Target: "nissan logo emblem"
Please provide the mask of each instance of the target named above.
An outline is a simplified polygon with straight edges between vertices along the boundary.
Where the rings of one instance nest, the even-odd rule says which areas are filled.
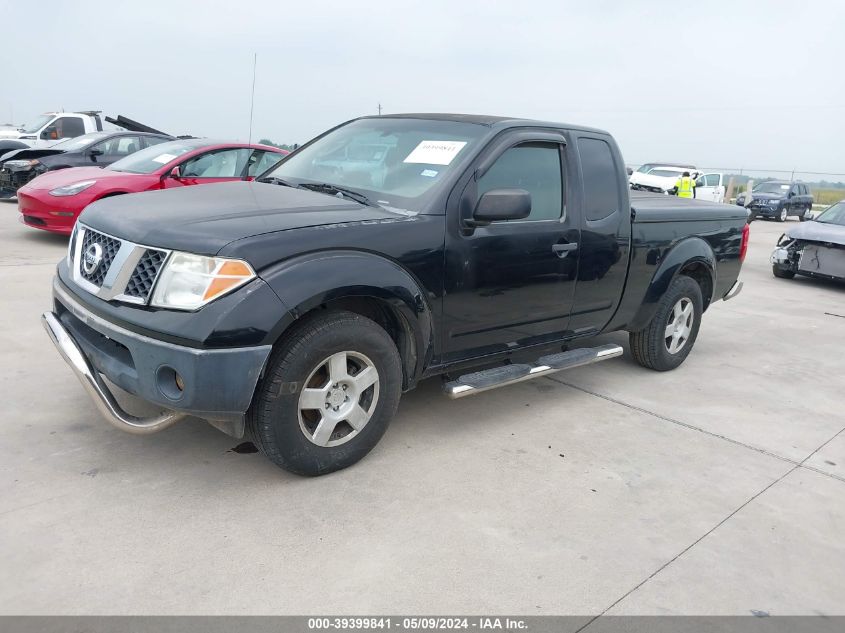
[[[90,275],[96,271],[102,260],[102,248],[99,243],[93,243],[84,252],[82,260],[82,267],[85,274]]]

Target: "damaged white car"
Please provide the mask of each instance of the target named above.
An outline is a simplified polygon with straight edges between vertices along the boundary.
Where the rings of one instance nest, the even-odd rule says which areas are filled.
[[[792,279],[796,274],[813,277],[845,281],[845,201],[840,201],[827,209],[811,221],[799,224],[789,229],[778,241],[777,246],[771,256],[774,277]]]

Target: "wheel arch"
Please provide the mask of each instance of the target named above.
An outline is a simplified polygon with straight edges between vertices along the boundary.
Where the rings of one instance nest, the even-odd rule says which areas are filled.
[[[271,335],[273,345],[280,340],[292,325],[311,315],[327,310],[343,310],[360,314],[378,323],[393,338],[402,359],[403,375],[403,389],[407,390],[413,387],[433,353],[433,318],[429,300],[421,285],[409,272],[393,261],[374,254],[354,251],[332,251],[312,254],[293,259],[264,271],[260,275],[276,293],[289,311],[278,323]]]
[[[704,311],[713,300],[716,284],[716,257],[710,245],[701,237],[690,237],[678,243],[663,256],[649,284],[642,304],[627,329],[634,331],[641,329],[650,322],[656,311],[659,302],[674,280],[680,275],[685,275],[694,279],[701,288]]]

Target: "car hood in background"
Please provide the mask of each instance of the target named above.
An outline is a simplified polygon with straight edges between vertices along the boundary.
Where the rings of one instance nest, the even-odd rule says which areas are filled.
[[[782,200],[787,196],[774,193],[752,193],[752,199],[760,201],[777,200]],[[740,194],[740,197],[745,197],[745,194]]]
[[[845,246],[845,226],[841,225],[823,223],[812,221],[808,221],[792,227],[786,231],[786,235],[792,239],[832,243],[839,245]]]
[[[399,214],[377,207],[371,207],[343,198],[302,189],[264,183],[238,181],[147,192],[104,199],[89,205],[79,218],[80,222],[105,233],[144,245],[211,255],[233,241],[266,233],[331,224],[386,220],[395,220]]]
[[[65,153],[65,151],[60,149],[44,148],[22,148],[24,149],[13,150],[3,155],[3,161],[12,160],[32,159]]]
[[[51,190],[60,187],[88,180],[96,180],[98,181],[110,178],[132,176],[136,176],[139,174],[132,174],[124,172],[117,172],[104,169],[100,167],[76,167],[44,173],[31,181],[26,187],[33,190]]]

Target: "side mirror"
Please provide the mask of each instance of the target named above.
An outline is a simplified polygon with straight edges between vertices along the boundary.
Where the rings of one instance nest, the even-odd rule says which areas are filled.
[[[45,140],[52,139],[57,139],[58,137],[57,129],[53,126],[49,126],[43,130],[41,134],[41,138]]]
[[[792,191],[791,190],[788,194],[788,198],[791,198],[795,196],[795,193]]]
[[[94,148],[96,149],[93,149],[89,150],[89,155],[93,158],[95,158],[104,154],[103,150]]]
[[[181,178],[181,171],[179,166],[174,166],[168,175],[171,179],[172,178],[176,179]]]
[[[493,189],[482,195],[477,204],[473,213],[473,220],[477,223],[487,223],[499,221],[524,219],[529,216],[532,206],[531,196],[528,191],[521,189],[509,188]]]

